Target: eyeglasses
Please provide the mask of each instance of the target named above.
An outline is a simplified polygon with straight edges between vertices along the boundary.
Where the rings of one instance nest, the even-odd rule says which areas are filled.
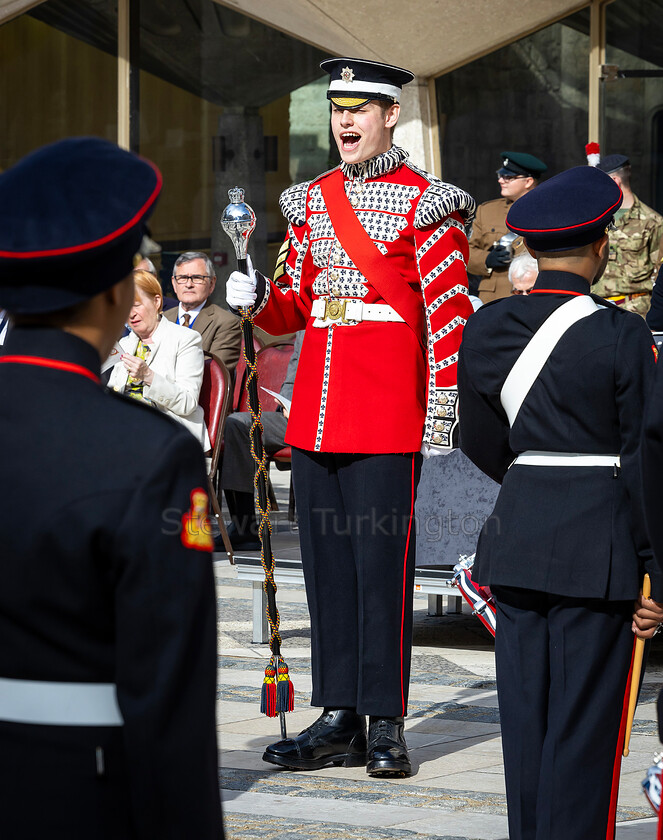
[[[180,275],[178,276],[173,276],[172,278],[173,282],[179,285],[183,285],[190,281],[194,284],[197,285],[203,284],[208,278],[209,280],[209,275]]]
[[[517,289],[513,288],[511,291],[512,296],[513,295],[529,295],[532,291],[532,289]]]
[[[499,173],[499,171],[495,174],[497,174],[497,178],[498,182],[500,181],[510,182],[519,179],[530,177],[526,175],[504,175]]]

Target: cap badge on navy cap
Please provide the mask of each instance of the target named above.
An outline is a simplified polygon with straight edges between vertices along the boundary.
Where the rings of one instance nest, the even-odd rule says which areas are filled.
[[[372,100],[383,100],[394,103],[399,101],[403,86],[414,79],[414,74],[402,68],[370,60],[344,57],[328,59],[320,63],[320,67],[330,75],[330,82],[326,97],[339,107],[351,109],[360,107]]]

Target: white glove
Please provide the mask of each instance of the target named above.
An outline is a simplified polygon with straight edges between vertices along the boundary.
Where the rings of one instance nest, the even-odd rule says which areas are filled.
[[[435,444],[422,443],[421,449],[421,453],[426,460],[432,457],[443,455],[447,455],[456,450],[454,449],[448,449]]]
[[[253,307],[257,297],[256,291],[257,283],[255,272],[253,268],[251,258],[247,255],[247,275],[238,271],[233,271],[228,278],[226,286],[226,298],[228,305],[235,309],[239,309],[245,307]]]

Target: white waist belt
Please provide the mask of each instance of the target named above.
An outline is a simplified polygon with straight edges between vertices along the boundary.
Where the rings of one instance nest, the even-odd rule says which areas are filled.
[[[620,467],[620,455],[607,455],[537,451],[527,451],[517,456],[512,465],[561,466],[572,466],[585,467],[589,466]]]
[[[87,726],[123,726],[123,718],[117,701],[115,684],[103,683],[76,683],[23,680],[0,678],[0,720],[30,724]]]
[[[319,298],[313,302],[311,314],[315,319],[313,326],[318,327],[325,327],[335,324],[353,325],[362,321],[395,322],[404,322],[404,320],[391,306],[383,304],[367,304],[360,300],[354,299],[337,299]]]

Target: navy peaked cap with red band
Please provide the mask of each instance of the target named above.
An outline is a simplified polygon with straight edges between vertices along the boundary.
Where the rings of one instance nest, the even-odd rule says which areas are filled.
[[[116,283],[131,272],[134,256],[139,249],[146,221],[153,209],[161,188],[161,174],[153,164],[101,138],[79,137],[66,139],[44,147],[28,155],[0,176],[0,306],[15,314],[45,313],[65,308],[86,300]]]
[[[342,58],[332,58],[321,62],[320,67],[330,75],[330,84],[326,97],[342,108],[358,107],[371,100],[379,99],[395,102],[399,101],[403,85],[413,80],[415,74],[400,67],[364,59]]]
[[[507,215],[506,224],[510,230],[524,237],[527,245],[537,251],[563,251],[582,247],[601,238],[622,203],[622,193],[619,187],[608,175],[592,166],[579,166],[563,172],[546,181],[514,202]]]

